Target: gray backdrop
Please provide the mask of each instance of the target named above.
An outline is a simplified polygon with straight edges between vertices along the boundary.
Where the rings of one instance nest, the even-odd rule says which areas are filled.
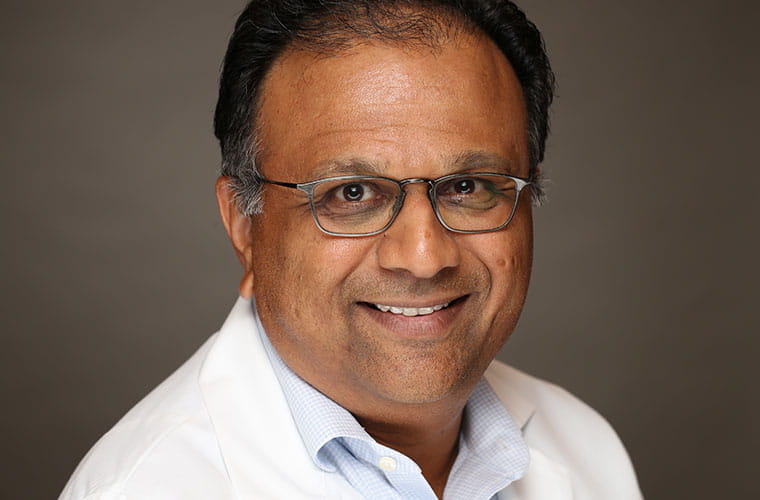
[[[603,413],[615,426],[630,451],[648,499],[757,498],[758,402],[754,359],[758,358],[758,160],[758,3],[750,1],[688,1],[524,0],[521,5],[543,30],[560,85],[545,168],[551,179],[549,204],[538,210],[535,273],[524,318],[501,356],[525,370],[565,386]],[[236,296],[239,269],[216,212],[212,188],[220,158],[210,128],[220,61],[242,1],[4,0],[0,5],[0,54],[2,261],[2,411],[1,498],[54,498],[83,454],[121,415],[184,360],[219,326]]]

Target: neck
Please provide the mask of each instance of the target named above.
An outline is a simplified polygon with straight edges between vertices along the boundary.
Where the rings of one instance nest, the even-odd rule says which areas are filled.
[[[376,441],[400,452],[412,459],[421,469],[423,475],[439,498],[443,498],[443,492],[450,472],[458,453],[458,442],[462,420],[463,406],[432,412],[430,408],[421,408],[417,411],[409,412],[403,420],[391,420],[363,417],[355,414],[358,421]]]

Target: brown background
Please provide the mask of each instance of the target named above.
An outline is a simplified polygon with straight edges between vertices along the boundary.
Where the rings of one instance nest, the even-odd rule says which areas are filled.
[[[609,418],[627,444],[648,499],[758,498],[758,333],[758,169],[759,9],[754,1],[688,1],[524,0],[521,5],[543,30],[560,84],[545,167],[551,179],[549,204],[538,210],[535,274],[524,318],[502,356],[520,367],[569,388]],[[221,322],[235,298],[239,271],[217,216],[212,187],[220,160],[211,127],[218,71],[226,42],[242,1],[199,1],[7,0],[0,3],[0,66],[2,246],[1,345],[2,438],[0,498],[54,499],[83,453],[130,407],[188,357]]]

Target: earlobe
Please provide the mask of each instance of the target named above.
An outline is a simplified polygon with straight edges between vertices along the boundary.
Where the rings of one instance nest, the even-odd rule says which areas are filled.
[[[244,269],[244,274],[240,284],[240,295],[249,299],[253,294],[252,251],[250,241],[251,219],[239,211],[235,198],[235,192],[232,179],[221,175],[216,182],[216,193],[218,206],[224,226],[240,262]]]
[[[249,299],[254,295],[254,274],[252,266],[253,262],[252,255],[252,250],[250,244],[243,249],[242,254],[238,253],[240,259],[244,269],[244,273],[239,285],[240,296]]]
[[[241,297],[248,299],[252,298],[254,293],[254,277],[252,269],[248,269],[244,274],[240,282],[239,287],[239,292]]]

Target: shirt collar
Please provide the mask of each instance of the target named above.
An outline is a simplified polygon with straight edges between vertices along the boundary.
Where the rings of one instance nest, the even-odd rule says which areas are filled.
[[[452,471],[452,477],[460,476],[460,472],[468,476],[467,470],[485,467],[512,481],[521,478],[527,470],[530,460],[528,447],[519,428],[486,379],[482,378],[473,391],[466,404],[462,432],[460,436],[460,452]]]

